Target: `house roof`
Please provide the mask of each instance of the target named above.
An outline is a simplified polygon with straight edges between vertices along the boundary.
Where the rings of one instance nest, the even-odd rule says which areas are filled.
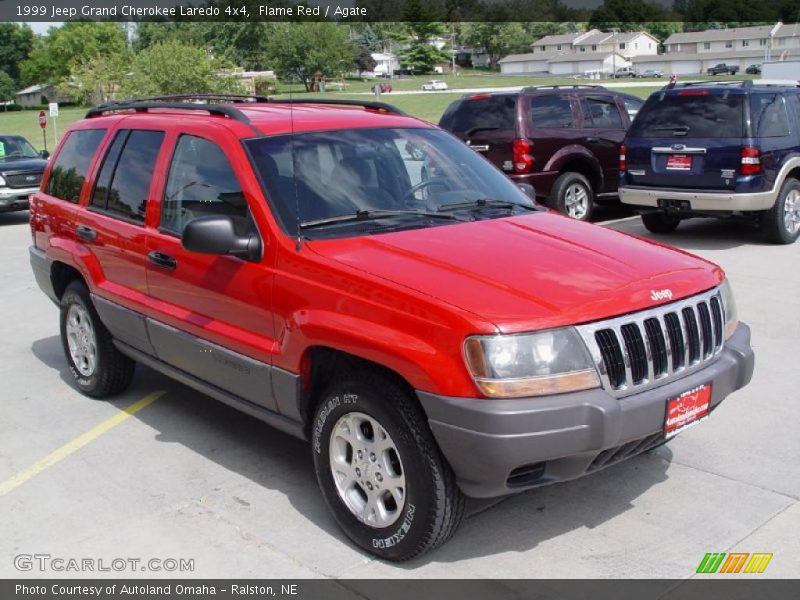
[[[577,40],[591,34],[599,33],[599,30],[593,29],[587,32],[578,32],[566,34],[552,35],[546,36],[539,39],[532,43],[531,46],[566,44],[572,44]]]
[[[776,29],[776,25],[761,26],[721,29],[712,29],[696,32],[674,33],[665,40],[664,44],[692,43],[749,39],[769,38],[772,31]],[[777,27],[775,37],[788,37],[794,35],[800,35],[800,27],[796,24],[783,24]]]
[[[519,62],[538,61],[547,61],[553,58],[565,54],[562,52],[539,52],[535,53],[515,54],[506,56],[498,61],[499,64],[515,63]],[[569,56],[574,56],[574,53],[570,53]]]
[[[19,91],[14,95],[23,95],[35,93],[41,91],[50,87],[50,84],[39,84],[33,85]]]
[[[600,44],[611,41],[613,34],[606,32],[596,31],[588,36],[579,40],[577,43],[579,45],[593,45]]]

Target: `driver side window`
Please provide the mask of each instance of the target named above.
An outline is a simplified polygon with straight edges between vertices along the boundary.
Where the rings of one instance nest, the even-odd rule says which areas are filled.
[[[161,229],[180,235],[187,222],[200,216],[217,215],[231,216],[244,219],[248,218],[248,209],[245,197],[227,158],[221,149],[213,142],[196,136],[184,135],[179,138],[173,156],[161,209]]]

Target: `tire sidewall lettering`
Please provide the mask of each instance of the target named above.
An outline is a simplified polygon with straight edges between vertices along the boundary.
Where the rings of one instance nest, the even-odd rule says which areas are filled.
[[[345,394],[339,394],[328,399],[323,407],[318,414],[315,424],[313,434],[313,444],[314,450],[317,454],[321,454],[322,448],[321,439],[322,441],[322,434],[329,417],[334,410],[340,406],[354,404],[358,404],[358,394],[347,393]]]
[[[381,549],[390,548],[400,543],[406,536],[410,530],[414,519],[415,511],[415,506],[407,502],[406,513],[401,524],[394,533],[387,537],[377,538],[372,539],[373,548]]]

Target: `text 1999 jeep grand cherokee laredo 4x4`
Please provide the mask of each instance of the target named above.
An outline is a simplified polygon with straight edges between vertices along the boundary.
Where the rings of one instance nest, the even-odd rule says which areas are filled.
[[[748,326],[739,323],[730,289],[721,268],[693,256],[598,226],[577,222],[538,207],[494,166],[448,133],[380,103],[290,103],[257,99],[251,102],[197,104],[152,99],[98,107],[68,130],[32,202],[32,266],[39,285],[60,307],[63,350],[78,387],[91,397],[109,396],[127,387],[137,361],[301,438],[310,439],[320,489],[340,526],[355,543],[382,558],[402,561],[438,546],[451,536],[464,513],[464,496],[493,497],[580,476],[653,447],[705,416],[752,378],[753,360]],[[426,157],[437,162],[436,178],[421,179]]]

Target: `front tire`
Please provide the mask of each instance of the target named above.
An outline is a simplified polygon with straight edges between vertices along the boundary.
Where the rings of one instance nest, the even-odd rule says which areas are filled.
[[[594,195],[591,184],[585,176],[576,172],[565,172],[556,179],[550,198],[550,204],[557,210],[579,221],[589,221],[593,213],[595,204]]]
[[[425,415],[406,390],[390,378],[377,373],[360,372],[346,375],[329,389],[315,411],[312,434],[312,450],[318,483],[335,520],[353,542],[371,554],[390,561],[404,561],[436,548],[450,538],[463,518],[465,501],[456,485],[453,473],[441,454],[428,427]]]
[[[784,183],[772,208],[761,214],[761,225],[765,236],[768,241],[778,244],[790,244],[797,240],[800,235],[800,181],[789,177]]]
[[[652,233],[661,234],[666,234],[674,232],[677,228],[681,220],[679,217],[667,214],[663,212],[653,212],[640,215],[646,229]]]
[[[126,389],[132,380],[135,367],[135,362],[119,352],[113,343],[112,337],[101,321],[91,301],[88,289],[81,281],[73,281],[67,287],[61,299],[60,328],[62,345],[69,367],[77,386],[83,394],[97,398],[103,398],[117,394]]]

